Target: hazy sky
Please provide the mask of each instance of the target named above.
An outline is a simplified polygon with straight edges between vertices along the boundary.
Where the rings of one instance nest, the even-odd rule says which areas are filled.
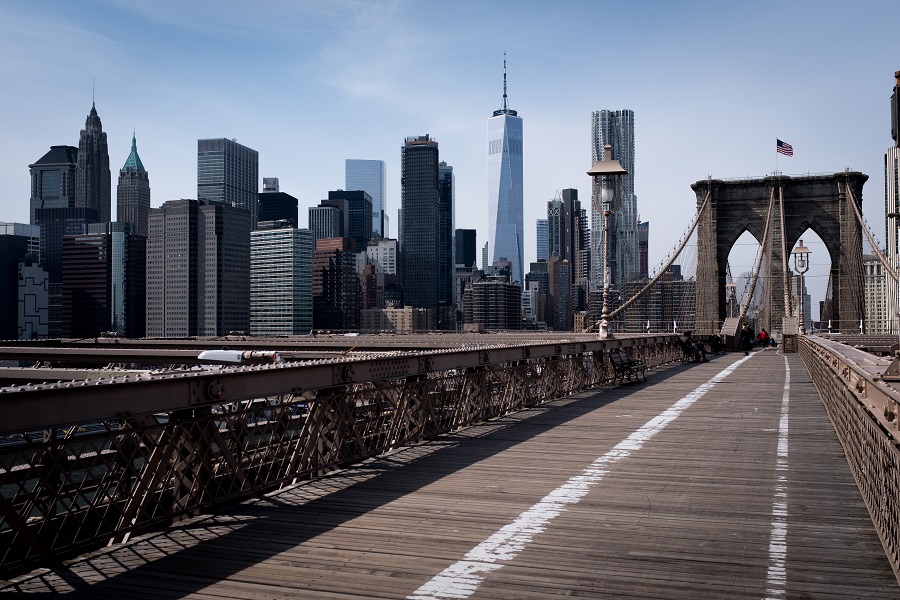
[[[545,215],[547,201],[563,188],[579,188],[584,207],[589,203],[590,117],[594,109],[632,109],[636,119],[636,190],[641,218],[650,221],[650,266],[662,260],[689,224],[697,206],[690,184],[701,179],[764,176],[778,168],[786,174],[825,173],[851,168],[868,174],[863,209],[880,240],[884,239],[884,151],[890,144],[889,98],[900,63],[900,4],[897,0],[721,2],[621,1],[558,2],[288,0],[224,1],[211,0],[35,1],[0,3],[0,115],[0,220],[28,222],[29,166],[56,144],[77,145],[96,85],[96,106],[108,137],[113,181],[128,155],[134,129],[141,158],[150,175],[153,207],[171,199],[196,197],[196,139],[227,136],[259,151],[259,175],[280,177],[281,189],[301,199],[301,226],[306,224],[306,209],[343,185],[345,158],[381,159],[387,163],[387,204],[394,234],[400,200],[399,152],[405,136],[429,134],[440,143],[440,157],[454,167],[457,186],[456,227],[477,229],[479,252],[487,237],[486,121],[501,104],[503,52],[508,55],[509,104],[524,120],[525,261],[535,260],[534,220]],[[811,235],[813,289],[823,288],[828,259],[816,237]],[[775,155],[776,137],[793,144],[794,158]],[[750,264],[736,264],[732,271],[749,270]]]

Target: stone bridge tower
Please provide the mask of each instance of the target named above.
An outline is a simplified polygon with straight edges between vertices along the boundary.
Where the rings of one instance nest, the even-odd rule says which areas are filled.
[[[832,317],[837,329],[847,331],[864,316],[862,246],[862,230],[850,202],[854,201],[862,215],[862,188],[868,176],[859,172],[848,171],[829,175],[803,176],[777,175],[765,178],[738,180],[701,180],[692,185],[699,209],[709,194],[709,204],[698,222],[696,325],[699,332],[717,331],[726,317],[726,264],[732,247],[744,231],[749,231],[762,245],[765,259],[759,275],[767,278],[759,326],[770,332],[780,332],[786,304],[795,302],[785,290],[786,277],[784,267],[793,268],[790,251],[806,230],[811,229],[823,240],[831,260],[830,276],[833,287]]]

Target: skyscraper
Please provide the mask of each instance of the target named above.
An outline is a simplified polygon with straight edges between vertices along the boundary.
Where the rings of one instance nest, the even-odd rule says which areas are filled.
[[[342,228],[340,236],[354,238],[358,251],[363,251],[372,237],[373,231],[371,218],[373,202],[372,197],[364,190],[336,190],[328,192],[328,199],[320,201],[320,206],[333,206],[341,210],[342,220]]]
[[[376,289],[375,294],[375,307],[384,308],[389,305],[398,307],[402,306],[401,277],[400,272],[401,268],[400,247],[398,240],[392,239],[373,239],[366,248],[367,262],[375,268]]]
[[[224,335],[232,331],[248,331],[250,308],[250,231],[248,211],[217,203],[199,202],[195,200],[177,200],[168,202],[150,211],[150,234],[147,245],[147,336],[152,337],[174,337],[201,335]]]
[[[455,241],[454,237],[455,221],[455,180],[452,167],[442,160],[438,166],[438,195],[439,199],[438,214],[437,264],[438,278],[438,300],[439,312],[433,321],[436,329],[441,330],[455,329],[455,316],[453,312],[453,283],[455,256]]]
[[[503,94],[501,108],[493,112],[493,116],[488,119],[488,189],[489,231],[488,240],[491,263],[506,257],[513,265],[513,280],[524,284],[523,207],[523,133],[522,120],[515,110],[510,109],[507,104],[506,63],[504,58]]]
[[[18,338],[19,332],[19,321],[18,317],[19,303],[19,293],[17,281],[21,264],[28,254],[28,237],[20,235],[7,235],[4,230],[0,230],[0,339],[8,340]]]
[[[97,210],[82,207],[73,208],[40,208],[35,210],[35,224],[40,225],[41,249],[40,265],[47,271],[48,276],[49,300],[49,338],[61,337],[63,328],[62,305],[63,237],[69,235],[78,235],[86,233],[89,224],[98,223]]]
[[[109,166],[107,135],[102,130],[102,125],[94,104],[92,108],[86,120],[85,127],[80,133],[76,165],[76,207],[83,207],[96,210],[99,222],[111,222],[111,174]]]
[[[592,161],[604,160],[604,145],[609,144],[612,148],[612,158],[618,160],[627,173],[619,178],[621,206],[611,217],[610,245],[609,259],[612,286],[624,290],[624,284],[639,276],[638,223],[637,198],[634,192],[635,156],[634,135],[634,112],[630,110],[602,110],[592,112]],[[592,230],[600,233],[593,236],[591,289],[602,288],[604,268],[603,258],[603,216],[595,208],[598,202],[593,201],[591,218]]]
[[[536,260],[548,260],[549,256],[549,228],[548,219],[536,219]]]
[[[29,166],[31,182],[30,213],[30,224],[39,225],[34,214],[37,209],[58,208],[76,208],[76,202],[76,168],[78,148],[70,146],[59,145],[51,146],[50,150],[37,161]]]
[[[151,208],[149,216],[149,235],[147,245],[147,313],[146,336],[151,337],[182,337],[199,335],[201,330],[199,322],[200,313],[199,308],[202,287],[199,262],[201,257],[198,241],[199,201],[183,199],[165,202],[160,208]]]
[[[90,223],[87,233],[65,237],[63,243],[63,337],[96,337],[107,330],[131,338],[145,337],[146,236],[131,235],[129,223]]]
[[[40,265],[47,271],[49,291],[49,318],[48,329],[50,337],[60,337],[62,333],[62,249],[64,236],[86,233],[87,224],[99,222],[99,215],[96,208],[88,208],[80,204],[77,193],[78,148],[70,146],[51,146],[51,150],[29,167],[31,180],[30,223],[40,227]],[[80,200],[83,204],[85,197],[82,193]]]
[[[372,234],[384,238],[389,237],[386,198],[385,162],[380,160],[345,159],[345,190],[351,191],[362,190],[370,194],[372,205]]]
[[[316,240],[313,258],[312,292],[313,300],[313,320],[316,329],[347,330],[358,330],[360,311],[360,286],[356,264],[356,252],[355,243],[352,238],[343,237]]]
[[[401,196],[403,238],[401,244],[404,305],[431,310],[432,320],[437,315],[438,299],[438,268],[440,207],[438,143],[427,135],[407,137],[401,151]]]
[[[251,218],[251,229],[255,228],[258,218],[258,152],[240,144],[235,140],[221,139],[198,139],[198,163],[197,192],[198,200],[205,200],[209,202],[224,204],[249,211]]]
[[[201,203],[199,210],[200,221],[198,246],[202,245],[202,260],[203,290],[201,307],[203,317],[201,324],[204,328],[201,335],[213,336],[226,335],[232,331],[248,332],[250,328],[250,214],[247,210],[217,203]]]
[[[319,206],[308,208],[308,228],[313,232],[314,240],[333,238],[343,236],[343,217],[340,208],[333,206]]]
[[[297,228],[299,223],[298,218],[298,206],[299,202],[297,198],[280,190],[278,178],[263,178],[263,190],[258,196],[258,222],[281,221],[289,221],[292,227]]]
[[[131,234],[144,236],[148,236],[148,223],[151,200],[149,176],[137,152],[135,135],[133,135],[131,151],[124,165],[120,170],[117,189],[117,221],[131,224]]]
[[[313,326],[312,270],[314,239],[311,231],[285,226],[285,222],[260,221],[260,227],[264,223],[271,223],[272,227],[251,232],[250,331],[252,335],[294,335],[308,332]]]
[[[639,277],[643,279],[649,278],[649,222],[638,222],[638,240],[639,262]]]
[[[471,229],[455,229],[455,265],[459,266],[470,267],[476,264],[476,240],[477,230]]]

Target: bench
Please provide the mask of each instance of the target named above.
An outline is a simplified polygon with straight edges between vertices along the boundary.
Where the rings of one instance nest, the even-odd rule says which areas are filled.
[[[646,382],[646,366],[642,361],[631,359],[623,350],[610,350],[609,355],[614,374],[613,383],[620,381],[624,383],[626,379],[631,383],[632,379],[636,382],[640,381],[641,376]]]
[[[677,341],[683,353],[682,358],[682,362],[690,362],[696,360],[697,354],[696,350],[689,344],[683,339],[679,337]]]

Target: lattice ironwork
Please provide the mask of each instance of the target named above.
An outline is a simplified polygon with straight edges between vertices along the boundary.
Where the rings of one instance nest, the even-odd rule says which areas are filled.
[[[865,357],[870,355],[840,344],[801,336],[798,341],[799,352],[810,373],[843,448],[852,472],[896,576],[900,579],[900,451],[897,446],[900,433],[898,413],[899,391],[889,388],[878,376],[862,367],[871,359],[854,360],[854,355]],[[887,364],[877,367],[881,372]]]
[[[357,361],[327,367],[328,378],[321,377],[321,364],[287,373],[279,368],[237,370],[227,379],[217,373],[196,374],[133,386],[124,381],[92,386],[43,386],[0,396],[0,403],[35,395],[33,409],[39,411],[66,396],[93,390],[92,407],[78,406],[78,422],[42,430],[0,434],[0,572],[7,575],[112,542],[122,542],[137,533],[195,515],[210,508],[334,470],[402,446],[608,382],[612,377],[606,345],[619,346],[651,367],[673,361],[680,353],[671,336],[612,342],[470,352],[453,361],[443,356],[418,358],[419,372],[395,376],[405,364]],[[136,414],[133,401],[123,418],[90,418],[89,414],[108,415],[115,398],[147,388],[147,394],[170,394],[186,384],[190,401],[166,410],[149,408],[147,414]],[[248,377],[260,382],[258,389],[285,388],[282,393],[253,397],[238,384]],[[47,414],[44,422],[56,424],[65,416]],[[263,385],[274,377],[292,383]],[[1,431],[15,431],[15,424],[6,423]],[[172,398],[159,398],[155,402],[171,405]],[[513,361],[506,358],[511,353],[522,357]],[[360,375],[383,373],[366,380]]]

